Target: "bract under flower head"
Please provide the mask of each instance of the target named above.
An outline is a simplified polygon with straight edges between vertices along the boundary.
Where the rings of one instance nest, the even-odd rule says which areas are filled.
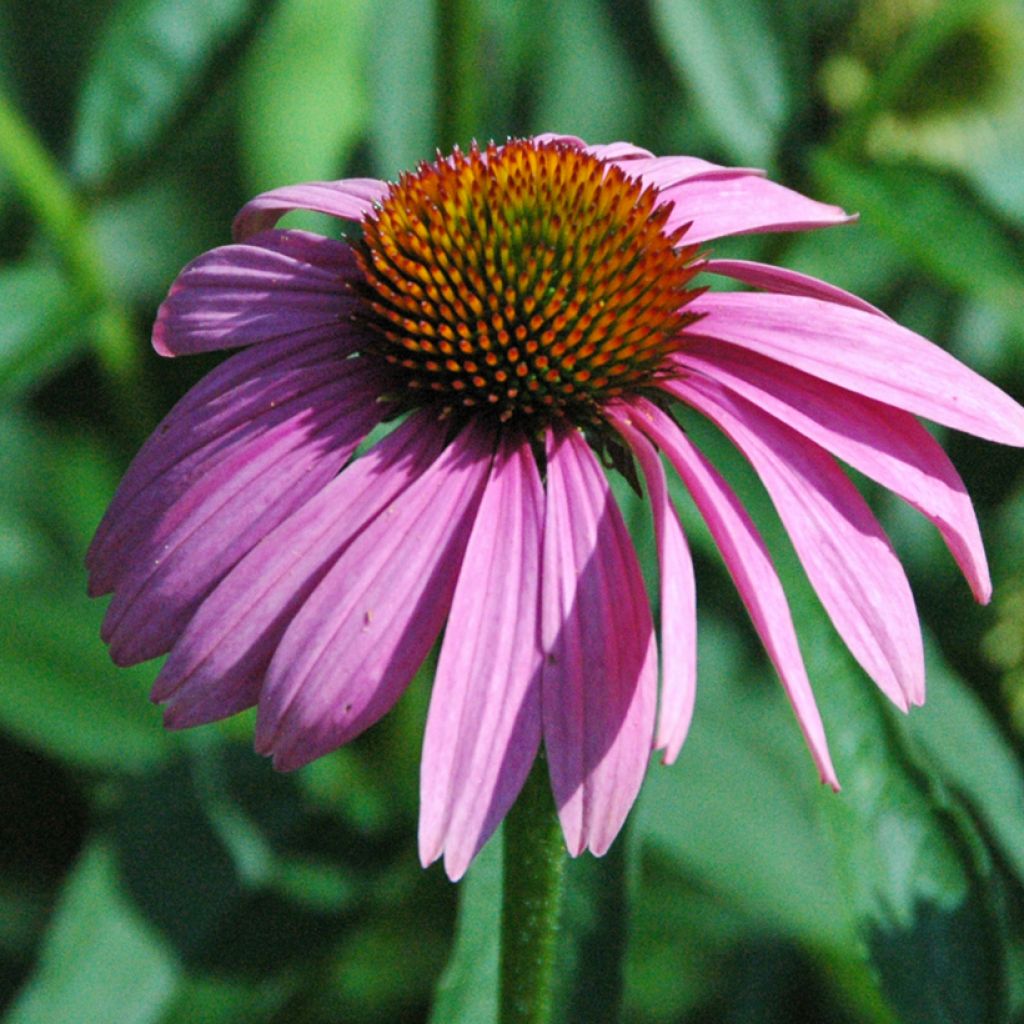
[[[695,247],[679,247],[686,225],[666,234],[664,227],[672,207],[659,204],[658,191],[589,153],[563,143],[520,140],[423,164],[417,173],[404,175],[363,223],[363,241],[355,250],[367,282],[361,290],[374,315],[368,322],[383,338],[378,351],[397,371],[397,385],[410,403],[493,412],[503,423],[514,419],[533,428],[558,419],[580,424],[597,419],[597,409],[611,398],[648,389],[665,370],[667,357],[679,344],[680,330],[694,318],[686,314],[687,286],[698,270]]]
[[[936,525],[980,602],[991,588],[974,510],[954,467],[916,415],[999,442],[1024,445],[1024,408],[946,353],[841,288],[785,269],[742,260],[697,259],[695,246],[724,235],[844,224],[849,216],[742,169],[720,167],[692,157],[658,157],[625,143],[590,148],[577,138],[548,136],[441,158],[392,184],[366,179],[287,186],[251,200],[235,220],[236,243],[205,253],[183,270],[159,312],[152,341],[164,356],[242,347],[181,400],[134,459],[88,552],[91,593],[114,592],[101,632],[118,664],[169,654],[153,689],[170,727],[198,725],[258,705],[256,747],[283,769],[297,768],[358,735],[392,707],[443,629],[421,763],[420,856],[459,877],[515,800],[542,743],[569,852],[604,852],[617,834],[642,783],[652,747],[675,759],[687,734],[697,681],[694,566],[665,478],[667,457],[714,538],[793,708],[823,782],[838,784],[783,588],[765,544],[734,491],[674,418],[679,403],[714,422],[748,460],[765,485],[822,605],[863,669],[901,709],[924,700],[924,653],[910,586],[883,529],[836,459],[903,497]],[[644,576],[594,443],[637,464],[653,514],[659,565],[660,665]],[[355,245],[275,226],[281,214],[299,206],[359,223],[364,237]],[[757,290],[724,292],[691,287],[696,272],[725,277]],[[404,420],[359,454],[369,431],[405,412]]]

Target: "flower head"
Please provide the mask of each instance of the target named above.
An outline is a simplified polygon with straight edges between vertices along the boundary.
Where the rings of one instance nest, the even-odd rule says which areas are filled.
[[[607,850],[638,792],[652,747],[675,759],[689,727],[696,680],[695,586],[688,546],[668,492],[662,455],[668,458],[709,527],[790,700],[824,782],[838,786],[785,597],[766,547],[733,491],[672,417],[675,403],[685,403],[721,428],[761,476],[818,596],[856,659],[901,709],[925,697],[921,634],[906,576],[881,528],[836,457],[900,495],[935,523],[979,600],[988,600],[990,585],[973,508],[951,463],[915,415],[1006,444],[1024,445],[1024,409],[941,350],[854,296],[813,278],[760,263],[705,258],[701,244],[723,235],[825,227],[851,218],[747,171],[684,157],[659,158],[628,144],[591,147],[570,136],[543,136],[441,157],[392,184],[362,179],[291,186],[258,196],[235,219],[236,243],[208,252],[184,269],[159,312],[152,342],[165,356],[241,347],[180,401],[135,458],[98,530],[88,558],[92,593],[114,592],[102,633],[121,665],[170,652],[152,693],[174,729],[209,722],[258,705],[256,747],[283,769],[296,768],[354,738],[389,710],[443,630],[422,758],[420,848],[425,864],[444,853],[448,873],[458,878],[514,801],[543,742],[569,852]],[[660,569],[660,689],[654,624],[638,561],[602,465],[602,457],[644,482],[654,521]],[[294,207],[325,212],[361,226],[354,244],[273,226]],[[710,274],[758,289],[709,293],[697,282]],[[360,454],[361,443],[381,423],[393,428]]]

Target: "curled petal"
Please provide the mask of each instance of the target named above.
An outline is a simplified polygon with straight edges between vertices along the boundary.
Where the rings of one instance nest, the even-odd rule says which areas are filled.
[[[153,687],[152,700],[168,703],[164,719],[169,727],[182,728],[222,718],[256,704],[268,664],[292,618],[351,541],[433,463],[443,449],[447,428],[425,413],[413,416],[349,466],[249,552],[205,599],[171,652]]]
[[[801,433],[908,502],[935,523],[978,601],[987,603],[991,594],[991,584],[979,526],[967,491],[948,457],[930,433],[911,414],[836,386],[752,352],[721,342],[693,339],[679,359],[679,364],[713,379]],[[670,381],[664,387],[671,392],[674,386]]]
[[[809,578],[832,621],[859,663],[896,705],[906,712],[908,703],[924,703],[924,652],[916,609],[903,568],[882,529],[857,490],[827,452],[743,399],[732,395],[710,380],[694,377],[676,382],[676,393],[718,425],[748,459],[768,491]]]
[[[236,216],[233,226],[233,237],[240,242],[273,227],[284,214],[292,210],[301,209],[325,214],[352,221],[359,221],[379,202],[386,196],[389,186],[387,182],[366,178],[355,178],[324,182],[313,182],[279,188],[262,194],[249,201]]]
[[[629,415],[607,410],[616,428],[627,441],[637,458],[645,478],[653,513],[659,560],[661,631],[661,694],[655,748],[665,750],[664,763],[670,764],[675,761],[687,735],[694,708],[697,666],[696,594],[693,564],[683,531],[668,493],[664,469],[657,452],[645,436],[630,424]]]
[[[839,786],[828,750],[824,730],[803,662],[785,595],[763,540],[736,496],[706,458],[666,413],[644,398],[634,402],[633,424],[649,436],[666,454],[679,474],[706,522],[769,656],[776,668],[823,781],[838,791]]]
[[[553,790],[569,852],[575,856],[587,847],[599,855],[606,851],[620,829],[641,785],[651,749],[656,700],[656,652],[649,606],[635,552],[602,470],[583,438],[575,430],[549,431],[547,495],[544,531],[542,600],[542,641],[544,660],[542,683],[543,728]]]
[[[430,649],[446,617],[472,523],[491,462],[493,438],[489,429],[470,425],[445,450],[432,466],[375,518],[344,551],[305,602],[285,632],[268,669],[259,704],[256,741],[260,753],[273,753],[275,766],[286,771],[297,768],[350,740],[391,708]]]
[[[267,231],[242,243],[220,247],[203,254],[184,268],[158,311],[151,341],[160,355],[173,356],[246,346],[300,334],[334,339],[342,355],[357,347],[359,336],[348,320],[356,302],[347,284],[360,276],[350,246],[309,233],[294,231]]]
[[[690,330],[696,336],[727,341],[762,354],[844,388],[956,429],[1002,443],[1024,447],[1024,408],[991,383],[973,372],[945,351],[911,331],[881,317],[842,305],[794,295],[706,292],[687,307],[702,318]]]
[[[495,458],[459,574],[432,691],[421,764],[420,857],[428,865],[444,851],[447,874],[456,881],[516,800],[537,753],[541,732],[539,617],[541,536],[544,496],[541,481],[529,443],[517,436],[503,442]]]

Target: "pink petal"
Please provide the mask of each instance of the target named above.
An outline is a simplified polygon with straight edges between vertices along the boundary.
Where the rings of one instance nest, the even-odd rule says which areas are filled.
[[[838,791],[839,786],[829,754],[823,727],[803,662],[785,595],[763,540],[736,496],[711,464],[667,414],[646,399],[636,399],[633,423],[661,447],[683,480],[708,526],[770,658],[776,668],[823,781]]]
[[[375,203],[382,201],[390,187],[387,182],[365,177],[324,182],[313,182],[282,187],[262,194],[249,201],[239,212],[233,224],[233,236],[238,242],[273,227],[284,214],[294,209],[303,209],[326,214],[350,221],[359,221],[373,209]]]
[[[644,184],[656,187],[660,190],[666,190],[685,181],[733,179],[751,176],[764,177],[765,172],[758,169],[721,166],[692,156],[670,156],[645,159],[634,158],[618,164],[627,175],[640,178]]]
[[[714,259],[703,262],[702,271],[722,275],[771,292],[805,296],[844,305],[890,319],[881,310],[855,295],[833,285],[808,275],[767,264],[741,260]]]
[[[744,176],[723,178],[694,178],[662,190],[662,197],[675,205],[665,225],[664,232],[669,233],[686,224],[691,224],[685,236],[685,244],[692,244],[723,236],[770,231],[795,231],[846,223],[855,219],[840,208],[818,202],[761,177],[752,174]]]
[[[841,305],[798,296],[749,293],[705,293],[693,301],[688,308],[703,318],[688,330],[696,336],[724,340],[760,353],[832,383],[965,432],[1003,443],[1024,447],[1024,409],[1009,396],[926,339],[886,319]]]
[[[935,523],[980,603],[988,601],[992,591],[982,540],[971,502],[963,483],[939,444],[910,414],[836,386],[749,351],[721,342],[693,339],[679,359],[679,365],[706,374],[812,440],[901,497]]]
[[[244,242],[207,251],[183,269],[158,312],[152,338],[154,348],[166,357],[269,342],[278,338],[312,332],[335,339],[341,352],[355,349],[358,337],[348,320],[357,303],[347,284],[361,277],[349,246],[304,231],[268,231]]]
[[[656,450],[642,433],[632,427],[628,416],[606,409],[614,425],[630,445],[639,462],[645,477],[652,507],[659,558],[661,636],[661,680],[660,709],[654,749],[665,749],[664,763],[670,764],[676,759],[686,737],[692,717],[695,699],[697,666],[696,593],[693,564],[683,531],[668,493],[664,469]]]
[[[675,382],[674,392],[717,424],[746,456],[768,491],[809,578],[832,621],[857,660],[890,699],[905,712],[908,701],[923,704],[925,680],[923,645],[914,601],[903,568],[882,529],[859,492],[825,451],[739,396],[734,397],[712,381],[694,376]]]
[[[451,880],[458,880],[516,800],[538,751],[541,729],[539,618],[541,530],[544,496],[539,474],[528,442],[515,438],[504,443],[495,459],[460,570],[433,686],[421,764],[420,858],[425,866],[445,852],[445,868]]]
[[[346,381],[330,383],[271,413],[262,432],[255,431],[223,458],[212,460],[199,479],[187,480],[179,498],[165,509],[157,506],[161,487],[151,488],[145,497],[154,501],[150,513],[140,520],[143,528],[122,545],[125,565],[103,624],[102,634],[117,664],[130,664],[150,658],[169,649],[203,599],[239,559],[331,479],[382,415],[375,391],[351,395]]]
[[[490,467],[493,439],[486,427],[470,426],[450,444],[441,457],[355,538],[306,601],[286,631],[271,662],[260,698],[256,740],[260,753],[273,753],[276,768],[295,769],[348,741],[389,711],[430,649],[446,617],[480,496]]]
[[[352,540],[434,462],[442,451],[448,428],[426,412],[411,417],[353,463],[251,550],[206,598],[175,645],[154,685],[152,699],[169,702],[164,721],[173,728],[192,726],[228,716],[255,704],[271,657],[295,614]]]
[[[642,783],[651,749],[656,699],[656,652],[650,610],[635,552],[602,470],[581,435],[575,431],[549,432],[546,512],[544,530],[542,601],[542,642],[544,653],[542,692],[544,734],[553,790],[569,852],[573,857],[588,847],[598,856],[606,851],[619,831]]]

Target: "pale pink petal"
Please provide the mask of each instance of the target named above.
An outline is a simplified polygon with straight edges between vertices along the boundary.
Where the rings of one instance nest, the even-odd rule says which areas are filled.
[[[585,150],[603,161],[610,162],[645,160],[653,159],[653,154],[647,150],[627,142],[620,141],[608,144],[588,145],[584,146]]]
[[[667,234],[686,224],[691,225],[685,235],[685,244],[692,244],[723,236],[772,231],[795,231],[846,223],[855,219],[840,208],[812,200],[798,193],[759,176],[749,174],[744,176],[721,178],[709,177],[690,179],[662,190],[662,197],[675,205],[663,229]]]
[[[703,271],[720,275],[772,292],[805,296],[844,305],[890,319],[885,313],[863,299],[836,286],[808,275],[768,264],[750,261],[726,259],[708,259],[702,265]]]
[[[340,352],[353,351],[361,337],[349,321],[357,302],[348,285],[361,277],[349,246],[308,232],[292,231],[267,231],[243,243],[224,246],[208,251],[186,266],[173,284],[157,315],[152,334],[153,347],[163,356],[173,356],[266,343],[278,338],[317,332],[325,338],[335,339]]]
[[[660,604],[661,690],[655,749],[664,749],[664,763],[670,764],[675,761],[686,737],[692,717],[695,699],[697,663],[696,591],[692,559],[676,512],[668,493],[664,469],[658,454],[646,437],[631,425],[628,412],[605,409],[614,425],[630,445],[643,471],[652,508],[659,559]]]
[[[656,650],[648,600],[633,546],[602,470],[581,435],[574,430],[548,431],[547,497],[544,530],[542,599],[542,641],[544,656],[542,695],[544,738],[555,799],[570,855],[588,848],[599,855],[605,852],[619,831],[643,781],[652,744],[656,699]]]
[[[117,543],[110,535],[144,529],[139,512],[131,512],[132,504],[147,487],[170,470],[182,471],[179,466],[212,456],[240,434],[248,430],[279,394],[285,402],[322,382],[325,368],[331,375],[352,372],[336,355],[334,344],[289,338],[231,356],[207,375],[175,405],[138,452],[122,480],[94,536],[85,562],[90,571],[90,595],[107,593],[123,570],[124,552],[108,553]],[[157,507],[163,509],[171,498],[162,497]]]
[[[448,428],[426,412],[414,415],[348,467],[251,550],[206,598],[176,643],[153,687],[152,700],[169,703],[164,717],[168,727],[183,728],[225,717],[255,704],[269,662],[285,630],[303,603],[352,540],[385,508],[427,469],[442,452]]]
[[[706,292],[687,307],[702,318],[688,330],[696,336],[725,340],[765,355],[837,385],[965,432],[1006,444],[1024,447],[1024,408],[991,383],[980,377],[939,347],[911,331],[881,317],[833,303],[792,295]]]
[[[493,436],[488,428],[471,425],[448,446],[442,456],[353,540],[306,601],[286,631],[268,669],[259,704],[257,750],[273,754],[276,768],[295,769],[343,744],[381,717],[396,701],[433,644],[448,612],[461,561],[492,458]]]
[[[204,469],[202,477],[189,481],[176,502],[141,521],[144,528],[122,543],[125,571],[119,579],[103,624],[102,637],[110,643],[112,658],[119,664],[131,664],[167,651],[206,595],[251,548],[324,486],[338,471],[382,414],[374,392],[352,395],[335,381],[282,408],[280,420],[267,419],[267,429],[232,447],[232,453]],[[158,497],[161,488],[150,488]]]
[[[928,431],[910,414],[826,382],[752,352],[717,341],[692,339],[678,359],[679,365],[710,376],[834,454],[901,497],[935,523],[980,603],[989,601],[991,584],[977,520],[967,491],[948,457]],[[673,383],[665,383],[666,390],[672,391]]]
[[[240,210],[233,223],[233,236],[238,242],[273,227],[284,214],[296,209],[313,211],[352,221],[360,221],[385,197],[390,187],[387,182],[366,178],[354,178],[335,181],[315,182],[287,186],[263,193],[251,200]]]
[[[627,175],[639,178],[644,184],[665,190],[684,181],[732,179],[751,176],[764,177],[766,172],[758,169],[722,166],[692,156],[671,156],[667,157],[635,158],[621,162],[615,161]]]
[[[842,638],[864,669],[895,704],[906,712],[908,703],[924,703],[924,654],[917,612],[902,565],[866,502],[832,458],[822,449],[753,405],[708,379],[694,376],[675,382],[675,393],[718,425],[748,459],[768,491],[812,585]]]
[[[544,493],[529,442],[515,436],[504,442],[495,459],[461,567],[437,667],[426,726],[421,765],[419,851],[424,866],[444,852],[446,870],[451,880],[458,880],[516,800],[535,758],[540,744],[541,719],[539,619],[541,535]]]
[[[664,451],[683,480],[708,526],[757,631],[778,673],[823,781],[838,790],[839,786],[829,754],[824,730],[805,669],[785,595],[763,540],[736,496],[715,469],[671,418],[654,404],[644,399],[636,399],[632,424],[642,430]]]

